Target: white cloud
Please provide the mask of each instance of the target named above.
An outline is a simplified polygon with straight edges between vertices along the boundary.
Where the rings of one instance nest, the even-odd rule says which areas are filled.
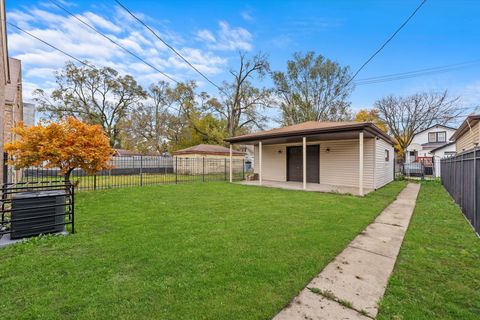
[[[220,21],[219,24],[220,29],[218,30],[216,39],[217,41],[208,45],[209,48],[216,50],[224,50],[228,51],[241,50],[250,51],[252,48],[252,37],[251,33],[247,30],[241,27],[233,28],[225,21]]]
[[[212,32],[208,31],[210,30],[202,29],[204,30],[199,30],[197,33],[197,37],[200,41],[201,40],[208,42],[216,42],[216,40]]]
[[[25,10],[8,12],[8,19],[34,35],[81,60],[86,60],[98,67],[110,66],[116,69],[122,74],[131,74],[145,87],[159,80],[168,80],[165,76],[154,70],[92,30],[87,28],[74,18],[66,15],[56,8],[40,4],[41,8],[33,6]],[[116,8],[112,15],[107,17],[90,11],[76,13],[77,17],[88,22],[114,40],[178,81],[193,80],[201,80],[201,77],[154,36],[146,30],[129,16]],[[243,28],[231,28],[227,22],[221,21],[219,30],[215,33],[201,29],[196,35],[207,45],[195,48],[186,45],[183,36],[166,27],[164,23],[154,24],[157,33],[180,52],[200,71],[211,75],[221,73],[227,64],[227,59],[218,54],[215,50],[251,50],[251,34]],[[11,27],[8,34],[10,56],[22,59],[23,70],[24,96],[30,100],[33,89],[39,88],[50,90],[55,86],[54,71],[59,71],[70,58],[46,45]],[[150,21],[146,15],[138,13],[141,18]]]
[[[207,45],[211,50],[217,50],[230,51],[241,50],[250,51],[252,48],[252,43],[253,37],[249,31],[241,27],[234,28],[229,25],[226,21],[219,21],[219,30],[216,31],[215,34],[210,30],[204,29],[199,30],[196,34],[196,38]]]
[[[250,22],[254,20],[253,16],[252,15],[249,10],[245,10],[243,11],[242,11],[240,15],[241,15],[241,16],[245,21]]]
[[[97,15],[91,12],[87,12],[82,15],[89,20],[93,25],[112,32],[117,33],[118,33],[122,31],[121,27],[120,27],[109,21],[100,16]]]

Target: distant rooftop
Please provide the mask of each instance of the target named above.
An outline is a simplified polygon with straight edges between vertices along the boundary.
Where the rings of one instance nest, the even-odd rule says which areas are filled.
[[[185,149],[179,150],[173,152],[173,155],[192,154],[218,155],[224,155],[226,156],[230,154],[230,149],[219,145],[203,144],[198,144],[200,145],[193,146]],[[244,155],[244,152],[233,150],[231,155]]]

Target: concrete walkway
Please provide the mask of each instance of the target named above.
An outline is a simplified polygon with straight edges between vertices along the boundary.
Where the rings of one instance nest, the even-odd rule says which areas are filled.
[[[357,236],[332,262],[323,269],[321,273],[310,282],[291,303],[275,316],[273,320],[314,319],[370,319],[375,318],[378,312],[378,302],[383,296],[412,215],[418,193],[420,188],[419,184],[409,183],[393,202],[378,216],[376,220]]]

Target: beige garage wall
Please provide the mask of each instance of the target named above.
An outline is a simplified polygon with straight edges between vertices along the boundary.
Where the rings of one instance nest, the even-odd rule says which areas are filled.
[[[281,181],[286,181],[286,147],[285,143],[280,145],[263,145],[262,150],[262,171],[264,180]],[[259,172],[259,149],[257,144],[254,149],[254,172],[257,173]]]
[[[359,187],[359,141],[356,139],[354,140],[322,141],[320,145],[320,183],[333,185]],[[374,188],[374,139],[370,138],[364,138],[364,174],[363,179],[365,188]],[[330,150],[328,153],[327,148]]]
[[[359,140],[353,140],[318,141],[318,142],[309,141],[307,145],[320,145],[320,183],[333,185],[358,187],[359,169]],[[262,162],[263,180],[282,181],[286,181],[286,146],[301,146],[301,142],[296,144],[263,145]],[[365,138],[364,143],[364,188],[374,188],[374,138]],[[255,157],[254,173],[259,173],[259,164],[258,145],[256,145],[254,153]],[[329,148],[329,152],[325,151]]]
[[[478,122],[468,130],[455,141],[456,148],[456,152],[459,153],[466,150],[473,149],[475,145],[475,143],[479,143],[480,141],[480,122]]]
[[[375,188],[377,189],[385,185],[393,180],[394,173],[394,169],[393,165],[395,160],[395,155],[393,146],[381,139],[375,141],[376,150],[375,177]],[[389,152],[389,158],[386,162],[386,150],[390,151]]]
[[[177,167],[176,171],[180,174],[196,175],[218,173],[229,173],[229,156],[217,155],[193,154],[184,154],[182,155],[174,156],[174,172],[175,170],[175,166]],[[234,173],[242,172],[243,168],[243,163],[244,155],[232,155],[232,169]],[[206,159],[204,164],[202,159]]]

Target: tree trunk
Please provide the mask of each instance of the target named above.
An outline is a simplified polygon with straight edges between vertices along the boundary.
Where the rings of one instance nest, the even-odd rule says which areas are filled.
[[[64,178],[65,182],[71,183],[70,178],[71,174],[74,169],[75,168],[73,168],[69,169],[64,175]]]

